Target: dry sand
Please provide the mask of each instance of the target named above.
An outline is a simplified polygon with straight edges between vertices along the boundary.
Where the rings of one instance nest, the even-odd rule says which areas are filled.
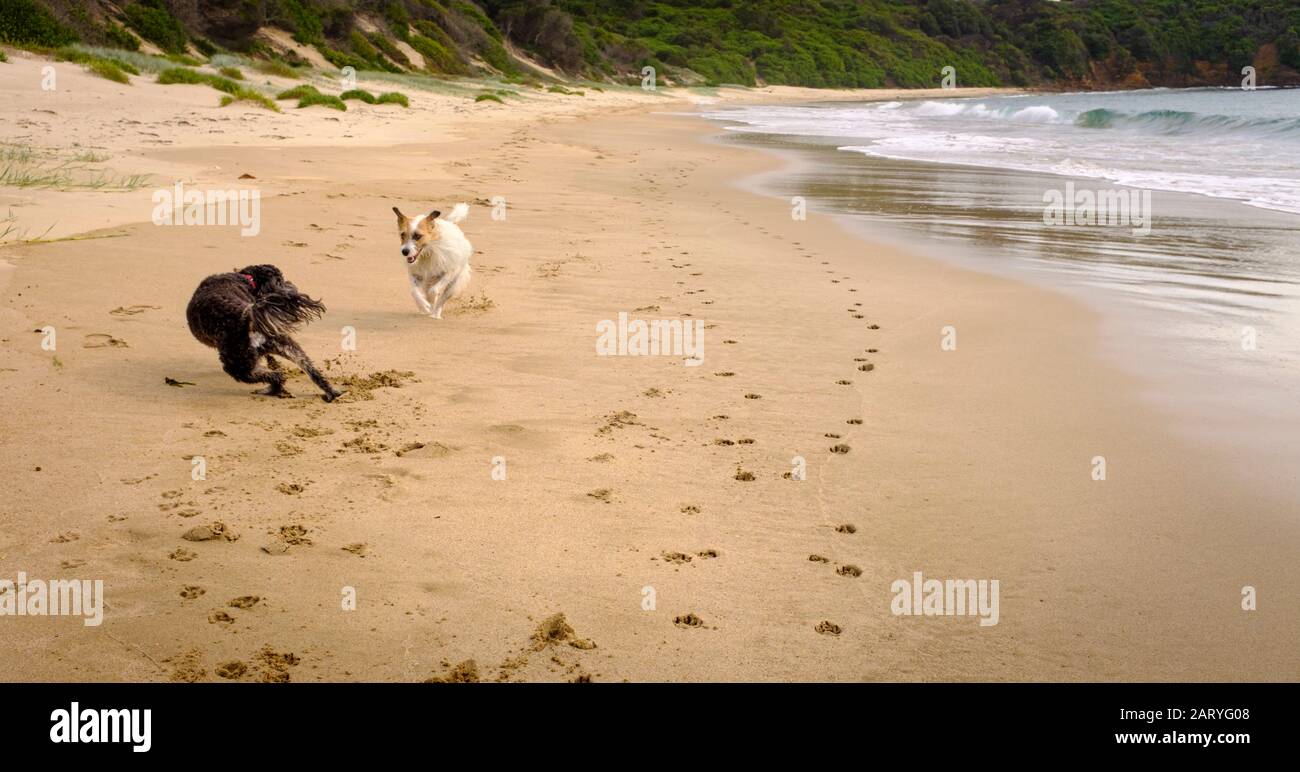
[[[824,216],[792,221],[788,202],[752,195],[731,183],[778,163],[767,155],[707,142],[717,127],[680,115],[697,96],[619,92],[540,96],[506,106],[414,93],[412,108],[354,106],[348,113],[216,107],[217,93],[202,87],[117,86],[61,64],[58,91],[38,90],[40,61],[16,53],[0,70],[5,140],[103,152],[114,171],[155,174],[151,185],[129,192],[0,189],[0,201],[31,234],[67,240],[0,248],[0,393],[4,393],[0,576],[103,579],[108,605],[100,628],[65,618],[0,618],[0,680],[958,680],[1293,679],[1299,675],[1295,507],[1233,484],[1211,453],[1179,444],[1138,398],[1139,384],[1099,361],[1095,316],[1059,295],[861,241]],[[184,304],[205,274],[271,261],[330,310],[297,338],[352,394],[326,405],[299,374],[289,401],[250,396],[185,329]],[[476,201],[465,229],[476,247],[473,293],[437,322],[415,313],[389,208],[440,207]],[[196,188],[255,185],[263,192],[261,235],[245,239],[233,227],[154,227],[149,194],[178,179]],[[928,577],[1000,580],[1000,624],[982,628],[973,617],[893,617],[890,584],[920,569]],[[687,367],[681,357],[596,357],[596,324],[623,311],[637,318],[697,318],[707,323],[703,366]],[[806,92],[721,92],[721,99],[802,99]],[[1239,610],[1242,585],[1259,588],[1259,611]],[[959,329],[958,351],[940,350],[941,326]],[[191,542],[184,534],[214,523],[222,538]],[[1092,481],[1092,456],[1107,456],[1109,480]],[[795,455],[807,459],[807,481],[787,479]],[[497,195],[508,202],[504,221],[483,204]],[[57,351],[40,348],[47,324],[57,331]],[[341,350],[345,326],[356,329],[355,351]],[[193,458],[206,461],[206,480],[192,480]]]

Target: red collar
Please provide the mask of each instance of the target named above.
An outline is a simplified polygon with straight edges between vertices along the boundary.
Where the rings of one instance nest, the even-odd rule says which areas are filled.
[[[252,275],[243,273],[237,274],[247,280],[251,287],[255,290],[256,288],[256,283]]]

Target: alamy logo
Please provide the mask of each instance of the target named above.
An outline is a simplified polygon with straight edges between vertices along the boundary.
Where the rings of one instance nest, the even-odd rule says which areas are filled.
[[[891,603],[891,611],[896,616],[948,616],[955,615],[978,616],[980,626],[995,626],[999,620],[999,580],[952,580],[924,579],[921,571],[915,571],[911,581],[900,579],[892,583],[891,590],[896,595]]]
[[[0,616],[82,616],[84,626],[99,626],[103,620],[103,580],[46,580],[34,579],[29,581],[25,572],[18,572],[16,581],[0,578]]]
[[[1135,235],[1148,235],[1151,230],[1151,191],[1132,189],[1102,189],[1076,188],[1072,181],[1067,183],[1064,190],[1050,189],[1043,194],[1043,224],[1049,226],[1073,225],[1078,226],[1130,227]]]
[[[619,312],[617,322],[613,320],[602,320],[596,324],[596,330],[599,334],[596,344],[597,356],[636,356],[669,355],[686,356],[685,366],[691,367],[703,364],[704,322],[699,320],[664,319],[654,320],[629,319],[627,312]]]
[[[72,702],[69,709],[57,709],[51,712],[50,717],[52,724],[49,735],[52,743],[131,743],[133,752],[148,752],[151,748],[151,709],[125,709],[81,709],[78,702]]]
[[[154,191],[152,198],[154,206],[150,220],[156,225],[239,225],[241,236],[257,236],[260,232],[260,191],[256,189],[207,190],[185,189],[183,183],[178,180],[172,189],[162,188]]]

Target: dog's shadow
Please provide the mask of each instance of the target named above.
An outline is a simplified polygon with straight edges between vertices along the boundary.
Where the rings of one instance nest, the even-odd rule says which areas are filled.
[[[460,315],[456,306],[450,305],[443,310],[443,318],[435,319],[428,315],[417,311],[413,307],[410,311],[390,310],[371,310],[350,314],[341,311],[329,314],[340,319],[349,319],[348,324],[361,331],[368,329],[386,329],[399,330],[408,329],[423,332],[455,321]]]
[[[200,348],[191,355],[170,354],[152,357],[146,367],[131,361],[99,362],[77,368],[80,374],[97,384],[96,389],[101,394],[135,400],[142,398],[190,401],[220,399],[254,398],[260,401],[277,401],[281,399],[255,393],[265,385],[242,383],[231,378],[223,369],[214,352]],[[298,367],[281,359],[279,365],[290,377],[291,397],[282,398],[287,402],[304,398],[320,399],[321,393]],[[183,342],[193,346],[192,339]]]

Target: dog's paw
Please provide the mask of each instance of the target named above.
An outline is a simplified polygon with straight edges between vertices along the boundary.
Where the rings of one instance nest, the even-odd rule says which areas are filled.
[[[322,394],[322,398],[325,402],[330,403],[347,393],[346,389],[341,390],[336,390],[331,393]]]

